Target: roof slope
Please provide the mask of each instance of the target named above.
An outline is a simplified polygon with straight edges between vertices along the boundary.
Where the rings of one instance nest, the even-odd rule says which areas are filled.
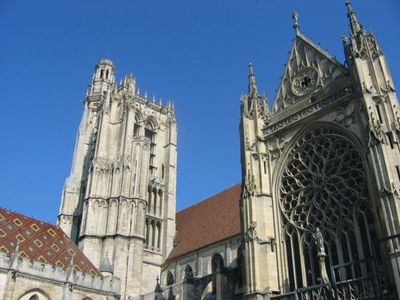
[[[208,246],[240,234],[240,215],[239,204],[241,192],[241,185],[237,184],[205,200],[183,210],[176,214],[176,227],[177,233],[175,239],[175,245],[167,260],[169,261],[198,249]]]
[[[30,259],[60,266],[66,268],[69,264],[72,256],[73,258],[73,264],[75,269],[85,273],[89,273],[101,275],[100,272],[80,250],[71,239],[69,239],[61,229],[57,226],[24,216],[20,214],[1,208],[0,209],[0,250],[11,255],[19,242],[19,254]]]

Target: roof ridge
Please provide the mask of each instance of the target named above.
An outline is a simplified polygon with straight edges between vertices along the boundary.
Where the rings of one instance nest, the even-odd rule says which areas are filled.
[[[4,211],[12,213],[17,214],[26,218],[38,221],[39,222],[47,224],[51,226],[60,227],[56,224],[53,224],[49,222],[41,220],[37,218],[30,216],[27,215],[23,213],[13,210],[5,208],[0,206],[0,210],[4,210]]]

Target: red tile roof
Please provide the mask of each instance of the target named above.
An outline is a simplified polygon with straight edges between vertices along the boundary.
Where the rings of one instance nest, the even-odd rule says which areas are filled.
[[[167,260],[170,261],[198,249],[203,248],[216,243],[240,234],[240,213],[239,206],[241,191],[241,185],[237,184],[205,200],[183,210],[176,214],[176,228],[177,232],[174,243],[175,245]]]
[[[73,257],[73,263],[75,269],[85,273],[89,273],[101,275],[100,271],[96,268],[74,243],[73,241],[69,239],[61,229],[57,226],[24,216],[20,214],[0,208],[0,250],[11,256],[19,241],[19,254],[33,260],[60,266],[66,268],[69,264],[71,257]]]

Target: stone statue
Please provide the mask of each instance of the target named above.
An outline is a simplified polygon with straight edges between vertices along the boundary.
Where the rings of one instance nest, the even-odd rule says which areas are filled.
[[[313,235],[313,237],[317,246],[317,254],[319,261],[319,266],[321,274],[321,279],[324,284],[329,282],[329,279],[327,273],[325,262],[326,255],[325,250],[324,243],[324,239],[319,227],[316,227],[316,231]]]
[[[314,239],[317,246],[317,255],[320,256],[326,256],[324,244],[324,239],[322,234],[319,228],[317,226],[315,234],[313,234]]]

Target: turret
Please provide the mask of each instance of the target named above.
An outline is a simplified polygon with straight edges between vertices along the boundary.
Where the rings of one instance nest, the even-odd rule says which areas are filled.
[[[87,94],[90,95],[102,94],[108,90],[115,82],[115,68],[111,60],[106,59],[102,59],[96,64],[92,78],[91,84],[88,90]]]
[[[241,223],[243,238],[243,255],[244,265],[243,265],[245,293],[249,299],[256,299],[265,285],[273,289],[277,289],[277,283],[266,274],[276,272],[276,267],[274,254],[269,251],[264,251],[265,245],[273,243],[274,239],[274,231],[266,226],[265,220],[273,220],[273,215],[272,206],[266,204],[271,202],[270,168],[267,151],[263,138],[263,129],[269,124],[271,117],[266,96],[261,96],[258,91],[253,65],[249,63],[248,88],[248,94],[241,97],[241,141],[242,175]],[[268,261],[268,268],[260,268],[252,263],[255,261]]]
[[[356,99],[355,103],[360,121],[360,131],[364,131],[363,141],[365,152],[373,179],[370,184],[373,194],[372,205],[376,211],[375,216],[378,226],[377,231],[381,241],[379,245],[384,257],[391,261],[387,269],[391,275],[392,285],[400,296],[400,279],[398,270],[399,260],[399,251],[395,244],[399,242],[396,236],[400,234],[400,228],[397,217],[400,213],[399,197],[400,183],[400,148],[399,144],[400,132],[398,101],[393,82],[385,56],[372,32],[366,32],[358,20],[350,2],[346,2],[350,27],[350,37],[344,37],[343,41],[346,59],[353,81]]]

